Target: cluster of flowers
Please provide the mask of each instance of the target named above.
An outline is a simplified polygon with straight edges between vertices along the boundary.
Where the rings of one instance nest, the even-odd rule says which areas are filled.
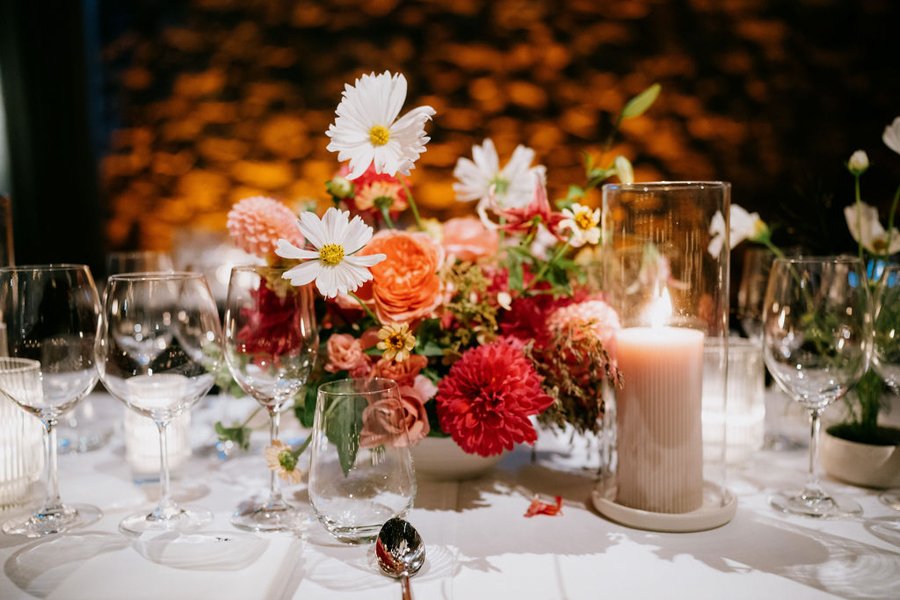
[[[588,162],[588,183],[553,208],[547,197],[544,166],[533,166],[534,151],[519,145],[503,168],[490,138],[473,148],[472,158],[460,158],[455,169],[457,200],[476,203],[476,215],[439,222],[419,217],[408,176],[426,145],[425,125],[435,113],[429,106],[418,107],[398,119],[406,94],[406,78],[388,73],[366,75],[346,87],[328,135],[340,161],[348,161],[326,185],[334,204],[321,216],[306,210],[297,221],[286,207],[272,198],[250,198],[236,204],[228,221],[235,243],[274,264],[290,266],[283,274],[294,286],[316,285],[324,305],[320,313],[321,363],[310,385],[344,377],[380,377],[395,380],[400,388],[406,425],[412,444],[429,435],[450,436],[465,452],[488,456],[537,439],[533,416],[557,425],[572,424],[580,431],[597,431],[604,382],[618,383],[610,346],[619,321],[600,294],[586,285],[575,255],[600,242],[600,211],[581,203],[587,190],[612,176],[631,183],[631,164],[621,155],[602,168]],[[628,103],[618,121],[642,114],[659,93],[656,85]]]
[[[845,165],[855,180],[855,201],[844,208],[844,215],[849,232],[859,246],[861,257],[864,250],[874,257],[886,257],[900,252],[900,231],[894,226],[897,207],[900,199],[900,187],[895,194],[889,212],[887,229],[882,225],[877,208],[863,201],[861,197],[859,181],[861,177],[869,168],[869,159],[865,150],[855,150]],[[732,249],[743,241],[747,240],[765,245],[777,255],[783,254],[771,241],[771,230],[756,212],[751,213],[739,205],[732,204],[730,208],[730,245]],[[717,214],[711,222],[710,233],[713,237],[710,243],[709,252],[714,255],[718,254],[724,241],[725,221],[721,214]],[[882,141],[890,149],[900,155],[900,115],[883,130]]]

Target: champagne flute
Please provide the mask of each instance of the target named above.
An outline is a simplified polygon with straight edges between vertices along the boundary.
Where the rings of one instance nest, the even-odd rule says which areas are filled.
[[[763,341],[765,362],[777,384],[810,413],[810,438],[808,480],[802,491],[792,494],[779,493],[770,497],[770,504],[783,512],[814,517],[834,517],[859,515],[862,508],[852,500],[829,495],[820,485],[818,475],[818,444],[821,414],[827,406],[845,395],[859,380],[868,368],[872,328],[871,305],[865,269],[861,259],[847,257],[776,258],[771,270],[764,303]]]
[[[294,287],[282,278],[283,269],[261,266],[239,266],[232,269],[227,294],[225,320],[225,358],[233,377],[242,389],[268,411],[270,419],[270,444],[278,440],[281,412],[292,405],[296,396],[303,390],[312,369],[318,350],[318,334],[315,317],[313,292],[310,286]],[[283,499],[276,473],[271,472],[267,499],[252,498],[241,503],[232,518],[232,524],[241,529],[257,531],[293,530],[298,524],[299,511]]]
[[[40,265],[0,268],[0,312],[7,329],[6,355],[0,366],[0,392],[25,410],[39,418],[44,428],[44,451],[46,475],[45,497],[41,507],[28,518],[8,521],[1,527],[6,534],[40,537],[95,522],[102,515],[98,508],[84,504],[66,505],[60,500],[58,480],[56,427],[60,419],[93,389],[97,381],[93,350],[100,314],[99,297],[89,269],[83,265]]]
[[[145,272],[110,276],[106,288],[103,320],[96,348],[97,361],[100,377],[109,392],[137,413],[153,420],[159,433],[160,451],[160,500],[152,512],[132,515],[120,522],[120,531],[138,535],[147,531],[189,531],[198,529],[211,520],[213,514],[204,508],[179,506],[171,496],[167,446],[167,429],[172,420],[191,409],[213,386],[221,341],[221,332],[217,309],[205,279],[201,274],[180,272]]]

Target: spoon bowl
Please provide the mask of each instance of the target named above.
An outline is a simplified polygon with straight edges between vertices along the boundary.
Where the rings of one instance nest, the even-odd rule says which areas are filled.
[[[425,561],[425,545],[416,529],[408,522],[399,518],[393,518],[384,523],[378,535],[375,546],[376,559],[383,573],[392,577],[401,579],[403,600],[411,600],[409,578],[420,570]]]

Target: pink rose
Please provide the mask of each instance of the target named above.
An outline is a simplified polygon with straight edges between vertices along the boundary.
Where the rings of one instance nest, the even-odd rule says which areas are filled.
[[[360,447],[373,447],[381,445],[389,445],[395,447],[403,447],[416,444],[429,434],[430,428],[424,402],[416,388],[408,386],[401,386],[399,403],[393,398],[378,400],[366,407],[363,412],[363,428],[360,434]]]
[[[462,261],[475,261],[480,258],[495,255],[498,250],[498,235],[496,231],[487,228],[477,217],[462,217],[449,219],[443,225],[441,242],[447,254],[453,256]]]
[[[328,339],[327,346],[328,363],[324,368],[331,373],[347,370],[352,372],[357,371],[361,368],[370,366],[370,359],[364,352],[359,340],[348,334],[334,334]]]

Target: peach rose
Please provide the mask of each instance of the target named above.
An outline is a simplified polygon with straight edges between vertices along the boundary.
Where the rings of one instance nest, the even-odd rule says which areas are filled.
[[[426,234],[389,230],[382,230],[375,234],[361,254],[385,253],[387,259],[370,268],[374,280],[356,291],[361,299],[372,302],[377,316],[383,322],[409,322],[426,317],[440,305],[442,298],[442,284],[437,272],[444,260],[443,248]]]
[[[328,361],[325,370],[333,373],[341,371],[359,371],[361,367],[369,365],[369,358],[364,352],[360,340],[348,334],[333,334],[328,340],[326,346]]]
[[[430,428],[424,402],[416,388],[408,386],[401,386],[399,407],[395,398],[379,400],[366,407],[362,413],[363,426],[360,436],[360,447],[373,447],[385,444],[397,447],[403,447],[416,444],[429,434]],[[407,435],[403,436],[404,430]]]
[[[386,360],[383,358],[377,361],[373,368],[373,376],[386,378],[394,380],[400,386],[412,386],[418,374],[427,364],[427,358],[422,355],[412,354],[407,360],[398,363],[393,360]]]
[[[475,261],[480,258],[496,254],[498,250],[498,235],[496,231],[488,228],[476,217],[462,217],[448,220],[444,223],[442,233],[442,244],[447,254],[453,256],[462,261]]]

